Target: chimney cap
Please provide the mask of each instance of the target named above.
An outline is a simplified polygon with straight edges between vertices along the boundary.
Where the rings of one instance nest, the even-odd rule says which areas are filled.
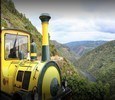
[[[51,18],[49,14],[47,13],[42,13],[39,18],[41,18],[39,19],[43,22],[49,22],[49,21]]]

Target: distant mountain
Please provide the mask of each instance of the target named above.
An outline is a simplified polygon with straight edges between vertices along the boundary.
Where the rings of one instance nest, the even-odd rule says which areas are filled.
[[[73,51],[80,57],[86,53],[99,46],[107,42],[108,41],[76,41],[74,42],[70,42],[65,44],[63,44],[67,46]]]
[[[104,44],[89,52],[83,56],[77,61],[77,65],[78,65],[77,67],[84,71],[86,71],[90,73],[95,77],[96,77],[97,80],[101,80],[104,83],[109,83],[111,88],[111,90],[112,96],[113,94],[115,99],[115,40],[112,41],[108,42]]]

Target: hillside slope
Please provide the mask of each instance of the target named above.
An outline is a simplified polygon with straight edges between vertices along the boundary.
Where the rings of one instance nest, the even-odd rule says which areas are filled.
[[[85,55],[79,59],[77,63],[78,64],[77,68],[78,67],[83,70],[86,71],[90,72],[91,74],[97,78],[97,80],[101,80],[104,83],[109,83],[111,87],[111,92],[115,94],[115,40],[108,42],[103,45],[98,47]]]
[[[58,43],[58,42],[53,40],[52,43],[53,44],[54,44],[56,48],[60,55],[64,57],[73,64],[75,65],[78,58],[79,57],[75,54],[77,53],[75,53],[71,50],[69,50],[71,49],[66,46],[62,44]]]

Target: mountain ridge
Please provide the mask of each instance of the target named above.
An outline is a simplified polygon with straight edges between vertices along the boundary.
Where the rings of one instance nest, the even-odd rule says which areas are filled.
[[[80,57],[84,55],[86,53],[90,51],[103,44],[107,42],[108,41],[99,40],[101,41],[93,41],[87,40],[89,41],[75,41],[64,44],[65,45],[67,46],[73,51]]]

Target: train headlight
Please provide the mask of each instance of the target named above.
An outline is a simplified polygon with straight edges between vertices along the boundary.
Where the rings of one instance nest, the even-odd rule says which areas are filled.
[[[50,87],[50,91],[52,96],[56,96],[58,92],[59,88],[59,84],[57,79],[55,78],[54,78],[51,83]]]

